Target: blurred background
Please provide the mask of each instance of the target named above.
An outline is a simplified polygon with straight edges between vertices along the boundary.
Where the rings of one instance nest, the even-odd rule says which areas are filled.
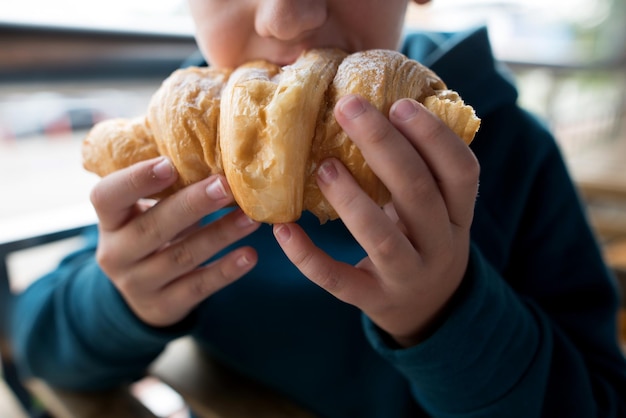
[[[47,232],[92,223],[95,219],[88,195],[97,178],[81,169],[80,144],[87,130],[96,122],[111,117],[129,117],[143,114],[151,95],[165,77],[196,52],[192,26],[185,0],[109,0],[103,3],[78,0],[0,0],[0,245]],[[412,6],[407,16],[407,26],[441,30],[457,30],[479,25],[487,25],[496,55],[513,74],[520,91],[520,103],[540,116],[553,129],[589,210],[592,221],[612,263],[626,262],[626,61],[626,0],[435,0],[429,6]],[[45,271],[74,243],[65,243],[51,248],[14,252],[7,257],[12,290],[17,292]],[[137,394],[162,417],[184,416],[184,403],[169,389],[149,381],[136,386]]]
[[[522,105],[545,118],[549,123],[567,154],[578,153],[602,141],[615,139],[623,128],[626,96],[626,1],[620,0],[435,0],[427,10],[414,7],[408,19],[421,27],[432,27],[452,30],[479,24],[487,25],[496,56],[514,72],[520,91]]]
[[[0,168],[3,180],[0,184],[0,230],[21,231],[24,224],[35,229],[42,228],[31,214],[39,212],[44,201],[49,216],[62,223],[91,216],[87,194],[96,179],[80,168],[79,144],[87,129],[99,120],[121,116],[135,116],[144,112],[149,98],[163,79],[196,51],[192,25],[185,0],[110,0],[106,2],[87,2],[80,0],[0,0]],[[488,26],[496,56],[513,72],[520,90],[522,105],[543,117],[553,130],[570,162],[577,159],[602,144],[624,142],[626,95],[626,2],[621,0],[435,0],[427,6],[412,5],[407,17],[407,26],[441,30],[456,30],[478,25]],[[576,163],[574,174],[596,170],[586,163]],[[618,164],[602,162],[591,165],[599,166]],[[624,153],[622,148],[612,154]]]
[[[112,0],[105,2],[22,0],[0,0],[0,141],[9,141],[41,134],[55,136],[69,130],[83,129],[103,118],[135,114],[142,109],[151,88],[194,51],[193,30],[185,0]],[[482,24],[488,26],[496,55],[516,73],[523,105],[545,117],[552,125],[567,151],[577,151],[620,132],[624,106],[624,64],[626,53],[626,2],[618,0],[436,0],[426,7],[412,6],[407,18],[407,25],[436,29],[453,30]]]

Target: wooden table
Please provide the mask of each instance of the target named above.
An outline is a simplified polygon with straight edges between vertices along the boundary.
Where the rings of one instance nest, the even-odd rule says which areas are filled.
[[[172,342],[150,368],[150,374],[161,380],[179,393],[193,410],[196,416],[203,418],[314,418],[314,415],[269,389],[258,384],[219,364],[199,350],[190,337],[184,337]],[[31,380],[26,383],[30,390],[37,395],[57,418],[157,418],[152,412],[132,396],[128,388],[122,388],[94,393],[81,393],[55,389],[38,380]]]

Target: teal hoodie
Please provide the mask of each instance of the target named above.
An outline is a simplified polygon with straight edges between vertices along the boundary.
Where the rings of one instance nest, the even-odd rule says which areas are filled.
[[[13,337],[22,374],[39,376],[59,386],[79,389],[107,387],[138,378],[169,341],[190,333],[212,356],[287,396],[322,417],[394,418],[423,416],[450,417],[626,417],[626,364],[616,341],[616,311],[618,304],[615,282],[608,273],[554,139],[537,119],[516,106],[517,90],[492,57],[486,29],[458,33],[408,33],[402,52],[430,67],[477,110],[483,125],[471,146],[481,164],[480,188],[472,229],[469,267],[447,317],[429,338],[417,346],[400,350],[360,310],[341,302],[307,280],[284,256],[267,224],[237,244],[256,247],[260,262],[248,275],[207,299],[181,323],[166,329],[151,328],[136,318],[94,260],[95,235],[86,248],[67,257],[56,270],[41,279],[21,295],[15,308]],[[335,258],[356,264],[365,254],[339,220],[320,226],[315,218],[307,214],[299,221],[315,242]]]

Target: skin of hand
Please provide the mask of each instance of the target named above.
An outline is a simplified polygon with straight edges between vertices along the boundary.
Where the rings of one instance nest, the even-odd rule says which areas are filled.
[[[403,99],[394,105],[388,119],[359,98],[350,97],[337,104],[335,116],[363,153],[366,160],[393,193],[393,204],[381,211],[364,195],[342,165],[332,159],[320,166],[319,186],[369,256],[353,267],[338,263],[319,250],[295,224],[277,225],[274,232],[285,253],[310,279],[344,301],[356,305],[402,345],[410,345],[419,340],[445,306],[462,279],[467,262],[470,226],[478,180],[478,165],[468,148],[423,107]],[[247,273],[256,264],[257,255],[253,248],[241,247],[204,267],[199,264],[259,227],[237,210],[202,228],[194,227],[202,217],[232,203],[232,196],[224,177],[212,177],[190,186],[155,205],[146,205],[140,200],[170,186],[177,176],[168,160],[158,159],[140,163],[106,177],[94,188],[91,198],[100,222],[100,236],[96,259],[136,314],[146,323],[156,326],[169,326],[184,318],[201,300]],[[292,63],[304,50],[317,47],[337,47],[349,52],[377,48],[395,49],[399,44],[408,0],[188,0],[200,50],[211,65],[231,68],[260,57],[281,65]],[[421,5],[429,0],[412,0]]]
[[[335,114],[338,121],[362,152],[367,162],[392,193],[392,204],[382,210],[361,189],[347,170],[338,160],[330,159],[323,162],[318,170],[318,185],[350,231],[368,255],[355,266],[336,261],[318,248],[297,224],[274,225],[274,235],[289,259],[312,281],[338,298],[359,308],[401,346],[408,347],[421,341],[436,322],[462,281],[468,262],[471,223],[478,188],[479,164],[470,149],[436,117],[418,103],[409,99],[398,100],[392,107],[388,119],[359,96],[346,96],[337,103]]]
[[[203,227],[196,226],[201,218],[232,203],[234,199],[223,176],[212,176],[188,187],[156,204],[146,205],[141,199],[167,188],[176,180],[177,174],[168,159],[162,157],[138,163],[104,178],[92,189],[91,200],[99,219],[99,239],[96,256],[99,265],[117,288],[137,316],[149,325],[161,327],[171,325],[181,320],[200,302],[210,295],[248,272],[257,262],[256,250],[248,247],[238,248],[206,266],[199,265],[225,247],[257,229],[259,224],[250,219],[238,209]]]
[[[432,114],[413,102],[402,100],[394,105],[388,119],[361,100],[352,97],[338,102],[335,114],[340,124],[361,150],[370,166],[392,192],[394,203],[382,211],[367,198],[341,164],[333,159],[321,165],[319,180],[322,191],[369,256],[354,267],[338,263],[317,248],[295,224],[276,225],[275,235],[286,254],[307,277],[341,299],[358,307],[401,345],[408,346],[420,341],[440,316],[464,276],[469,252],[469,232],[477,190],[479,166],[472,152]],[[336,47],[349,52],[378,48],[397,49],[409,0],[245,0],[224,2],[219,0],[188,0],[196,28],[196,39],[205,58],[214,65],[234,67],[252,59],[263,58],[279,64],[290,64],[305,49],[316,47]],[[413,0],[420,5],[429,0]]]

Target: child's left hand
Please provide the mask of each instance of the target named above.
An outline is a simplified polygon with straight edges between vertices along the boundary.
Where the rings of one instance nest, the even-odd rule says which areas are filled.
[[[401,99],[392,106],[388,119],[360,96],[348,96],[341,99],[334,110],[336,118],[348,135],[359,148],[370,166],[391,192],[393,202],[382,210],[364,193],[344,166],[336,159],[325,160],[318,172],[319,187],[368,256],[353,266],[335,260],[316,246],[297,224],[274,225],[275,236],[288,257],[308,278],[338,298],[359,308],[402,346],[414,345],[424,338],[443,311],[464,277],[469,257],[470,229],[478,187],[479,165],[471,150],[435,116],[417,102]]]

